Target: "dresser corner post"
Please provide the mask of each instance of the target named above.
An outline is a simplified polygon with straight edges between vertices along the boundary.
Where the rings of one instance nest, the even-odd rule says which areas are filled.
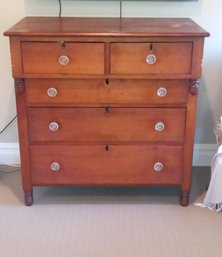
[[[30,191],[25,191],[24,193],[24,197],[25,205],[28,206],[32,206],[33,204],[33,191],[32,190]]]
[[[188,191],[183,191],[182,189],[180,199],[180,205],[184,207],[188,206],[189,204],[189,198],[190,192]]]
[[[26,104],[25,83],[25,79],[21,78],[14,78],[14,84],[16,99],[18,121],[19,143],[20,147],[21,169],[22,182],[23,186],[24,198],[24,202],[26,206],[31,206],[33,203],[33,195],[31,178],[30,157],[30,148],[29,139],[28,122]]]

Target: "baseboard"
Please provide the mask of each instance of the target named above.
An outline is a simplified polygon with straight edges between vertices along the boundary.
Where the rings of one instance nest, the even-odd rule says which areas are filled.
[[[16,164],[20,164],[19,143],[0,143],[0,164],[7,164],[11,165]]]
[[[196,166],[210,166],[212,158],[214,155],[217,149],[217,145],[215,144],[195,144],[194,148],[194,152],[193,165]],[[20,164],[19,145],[18,143],[0,143],[0,164]]]
[[[217,145],[215,144],[195,144],[194,147],[193,165],[194,166],[209,166],[211,165],[211,161],[217,150]]]

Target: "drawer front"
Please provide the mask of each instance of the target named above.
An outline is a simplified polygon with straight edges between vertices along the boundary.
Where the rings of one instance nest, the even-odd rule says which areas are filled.
[[[192,43],[182,43],[178,42],[176,43],[112,43],[111,48],[111,74],[152,74],[156,75],[167,74],[191,74],[192,52]]]
[[[104,74],[104,43],[70,43],[72,42],[65,43],[65,47],[62,49],[60,42],[22,42],[22,50],[23,72],[27,74]]]
[[[179,144],[182,144],[184,140],[184,136],[185,118],[186,112],[185,108],[177,108],[179,109],[167,108],[113,108],[106,107],[102,108],[28,108],[29,131],[30,139],[32,143],[39,142],[63,141],[68,142],[72,141],[79,142],[102,142],[106,143],[113,142],[170,142]]]
[[[108,149],[103,146],[56,146],[31,146],[31,157],[32,183],[36,185],[40,184],[45,185],[79,184],[86,185],[113,185],[154,184],[158,185],[165,184],[180,184],[183,164],[183,147],[147,146],[143,145],[139,146],[114,145],[110,145]]]
[[[65,79],[67,80],[57,79],[26,79],[25,83],[26,85],[26,96],[27,104],[31,106],[36,105],[83,105],[87,106],[92,105],[125,105],[123,104],[131,105],[166,104],[186,104],[188,98],[189,82],[188,80],[122,80],[116,79],[112,80],[91,80],[87,79],[83,80],[77,79],[73,80]]]

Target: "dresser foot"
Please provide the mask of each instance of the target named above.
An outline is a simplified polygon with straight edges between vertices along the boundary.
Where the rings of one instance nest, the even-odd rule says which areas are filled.
[[[33,203],[33,192],[31,191],[27,192],[25,192],[24,195],[25,202],[26,206],[31,206]]]
[[[183,191],[181,192],[180,205],[184,207],[188,206],[189,202],[189,191]]]

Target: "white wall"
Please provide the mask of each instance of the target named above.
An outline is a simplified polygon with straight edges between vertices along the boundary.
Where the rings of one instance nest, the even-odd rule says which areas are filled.
[[[0,130],[2,130],[5,125],[14,117],[16,113],[15,104],[14,92],[13,87],[13,81],[11,77],[10,56],[10,52],[9,47],[8,38],[3,36],[3,32],[24,16],[25,12],[24,1],[9,0],[7,1],[1,2],[0,17],[0,77]],[[17,127],[15,121],[4,134],[0,135],[0,142],[17,142]]]
[[[220,98],[222,97],[222,71],[219,69],[222,65],[222,39],[220,27],[222,23],[222,17],[221,12],[222,2],[219,0],[201,0],[192,2],[153,2],[145,1],[123,2],[123,16],[128,17],[190,17],[211,33],[211,37],[206,39],[205,50],[203,64],[203,71],[199,96],[196,136],[195,140],[196,144],[215,144],[215,138],[213,132],[213,128],[215,123],[222,114],[222,102]],[[58,0],[11,0],[1,4],[0,27],[2,32],[10,27],[16,21],[25,15],[32,16],[36,15],[39,16],[58,16]],[[13,86],[13,82],[11,78],[8,39],[3,37],[1,32],[0,39],[1,52],[0,65],[1,80],[0,87],[0,130],[12,118],[15,113],[15,108]],[[74,1],[62,0],[63,6],[63,10],[62,14],[65,16],[119,16],[119,1]],[[2,135],[0,135],[0,142],[17,142],[17,128],[15,123]]]

